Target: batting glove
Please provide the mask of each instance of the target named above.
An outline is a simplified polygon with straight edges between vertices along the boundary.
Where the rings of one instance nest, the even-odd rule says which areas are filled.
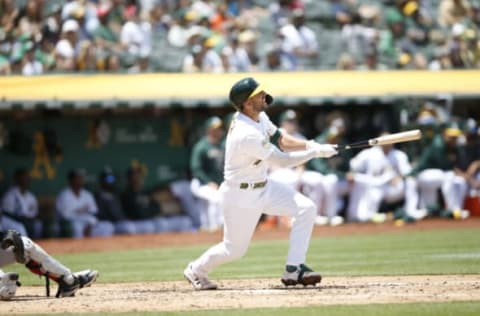
[[[339,153],[338,152],[336,145],[326,144],[320,144],[312,140],[311,140],[307,142],[307,150],[311,149],[315,151],[316,153],[316,157],[321,158],[329,158]]]

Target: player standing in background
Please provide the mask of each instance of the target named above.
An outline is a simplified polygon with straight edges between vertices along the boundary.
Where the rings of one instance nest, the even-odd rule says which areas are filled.
[[[305,265],[306,256],[316,213],[316,208],[313,202],[303,195],[290,187],[271,180],[267,181],[267,173],[269,165],[274,164],[284,167],[291,167],[302,164],[313,158],[321,157],[328,158],[338,153],[334,145],[322,145],[312,141],[300,140],[279,131],[264,111],[273,101],[272,96],[266,93],[253,78],[248,77],[239,81],[232,86],[229,96],[231,102],[237,111],[231,124],[227,135],[224,174],[224,181],[220,188],[221,202],[224,213],[224,234],[223,241],[209,249],[197,259],[189,264],[184,271],[185,278],[198,290],[210,290],[218,287],[208,279],[208,273],[221,264],[240,258],[246,253],[256,226],[262,213],[270,215],[290,216],[294,218],[290,236],[290,247],[283,276],[281,280],[284,285],[315,285],[321,281],[321,275],[313,271]],[[277,142],[283,151],[271,144]]]
[[[0,253],[0,267],[6,266],[15,262],[25,265],[32,273],[43,276],[58,283],[57,298],[73,296],[80,288],[87,287],[94,283],[98,276],[98,272],[93,270],[85,270],[74,273],[68,268],[56,260],[48,254],[37,244],[27,237],[21,236],[18,232],[11,230],[4,233],[0,224],[0,238],[1,242]],[[0,268],[0,300],[9,300],[15,296],[16,290],[19,285],[19,277],[17,273],[4,273]],[[47,295],[50,290],[47,287]]]
[[[38,204],[37,199],[33,193],[29,191],[30,181],[29,171],[24,168],[20,168],[14,171],[14,184],[5,194],[2,199],[3,215],[2,223],[5,229],[12,229],[17,231],[24,236],[29,236],[33,238],[41,237],[42,229],[42,222],[37,218],[38,212]]]
[[[437,193],[440,189],[445,205],[445,209],[439,213],[444,217],[451,217],[455,219],[464,219],[470,216],[468,211],[463,209],[463,203],[468,190],[467,176],[468,161],[464,146],[458,142],[458,138],[462,136],[462,132],[456,123],[452,123],[444,129],[441,135],[435,135],[428,147],[425,147],[411,173],[412,176],[416,176],[418,185],[418,189],[420,198],[419,205],[420,209],[426,209],[431,212],[439,210],[438,195]]]
[[[207,120],[205,126],[205,136],[200,139],[194,146],[191,158],[191,169],[193,178],[191,184],[191,190],[193,195],[202,200],[202,210],[201,215],[202,229],[209,231],[215,231],[221,228],[223,224],[223,216],[219,201],[220,197],[219,192],[219,187],[223,180],[224,146],[222,140],[224,133],[222,120],[218,117],[214,116]]]
[[[349,192],[350,188],[350,184],[345,177],[349,170],[349,162],[352,156],[352,151],[345,150],[330,159],[316,159],[312,160],[307,163],[307,169],[302,175],[303,192],[313,200],[318,205],[318,213],[314,223],[317,225],[327,225],[336,226],[342,224],[344,221],[343,217],[338,214],[344,207],[344,198]],[[341,144],[346,144],[345,135],[345,124],[343,118],[338,117],[333,120],[322,134],[318,135],[315,139],[318,143]]]
[[[421,219],[427,215],[423,210],[417,210],[418,195],[415,189],[414,179],[407,176],[412,170],[407,154],[391,145],[384,145],[365,149],[361,151],[354,157],[350,161],[350,178],[353,183],[351,189],[348,210],[348,217],[349,221],[358,221],[363,222],[367,221],[382,222],[386,221],[386,214],[379,212],[381,201],[392,204],[404,200],[406,214],[416,219]],[[383,132],[381,136],[388,134]]]

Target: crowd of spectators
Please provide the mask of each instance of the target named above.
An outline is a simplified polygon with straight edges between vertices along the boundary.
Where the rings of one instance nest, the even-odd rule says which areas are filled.
[[[57,1],[35,0],[0,0],[0,73],[32,75],[56,72],[140,72],[156,71],[217,72],[278,71],[332,69],[359,70],[386,69],[429,69],[434,70],[480,68],[480,0],[321,0],[279,0],[275,1],[235,0],[66,0]]]

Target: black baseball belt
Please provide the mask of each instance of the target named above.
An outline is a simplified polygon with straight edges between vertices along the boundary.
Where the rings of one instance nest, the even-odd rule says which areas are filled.
[[[249,189],[247,188],[255,189],[262,188],[266,186],[267,182],[267,180],[266,180],[262,182],[250,183],[245,183],[247,182],[240,183],[239,188],[242,189]]]

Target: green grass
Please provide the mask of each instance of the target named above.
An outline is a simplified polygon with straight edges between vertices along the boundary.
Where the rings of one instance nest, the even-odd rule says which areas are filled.
[[[463,230],[441,230],[435,231],[386,233],[382,234],[333,237],[324,237],[312,239],[308,257],[308,264],[316,270],[321,271],[324,276],[369,275],[457,274],[479,274],[480,244],[478,240],[480,229],[465,229]],[[74,270],[93,268],[99,270],[102,275],[97,282],[128,282],[181,280],[183,269],[189,261],[200,255],[209,245],[169,248],[147,249],[60,255],[55,257]],[[279,277],[282,273],[288,246],[288,241],[259,241],[252,244],[246,256],[240,260],[224,265],[211,274],[212,278],[238,278]],[[12,265],[3,270],[20,272],[22,282],[27,285],[43,285],[43,281],[28,272],[20,265]]]
[[[142,315],[149,316],[161,314],[167,316],[179,315],[186,316],[219,316],[223,315],[234,316],[240,315],[245,316],[262,316],[266,315],[285,316],[312,316],[316,315],[343,316],[355,316],[357,315],[362,316],[366,315],[371,316],[395,315],[402,316],[406,315],[413,316],[417,315],[428,316],[447,316],[470,315],[478,315],[480,310],[480,302],[453,302],[449,303],[429,303],[407,304],[382,304],[360,305],[340,305],[316,307],[294,308],[272,308],[232,310],[213,310],[178,312],[164,312],[160,313],[150,312],[118,313],[107,313],[87,314],[90,315],[103,315],[134,316]],[[51,316],[51,314],[44,314],[44,316]],[[70,315],[82,315],[80,314],[67,314]],[[42,316],[37,314],[35,316]]]

